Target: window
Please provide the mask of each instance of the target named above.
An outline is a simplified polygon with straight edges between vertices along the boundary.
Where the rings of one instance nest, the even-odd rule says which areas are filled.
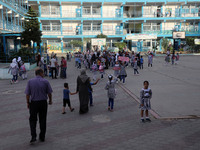
[[[150,47],[151,45],[151,41],[149,40],[144,40],[143,42],[143,46],[146,47]]]
[[[86,31],[91,31],[91,25],[83,25],[83,30]]]
[[[88,8],[83,8],[83,14],[87,14],[86,15],[91,13],[89,6]]]
[[[111,25],[103,25],[103,30],[106,31],[112,31],[113,30],[113,26]]]
[[[59,7],[57,6],[51,6],[51,15],[57,15],[61,12],[59,12]]]
[[[72,32],[73,31],[73,27],[71,26],[63,26],[63,31],[66,32],[70,32],[71,31]]]

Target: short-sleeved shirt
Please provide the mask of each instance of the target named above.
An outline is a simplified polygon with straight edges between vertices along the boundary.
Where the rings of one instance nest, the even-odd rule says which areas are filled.
[[[89,89],[91,88],[88,88],[88,92],[93,92]],[[91,82],[90,83],[91,86],[95,84]]]
[[[55,64],[57,62],[56,59],[52,58],[51,61],[51,67],[56,67]]]
[[[35,78],[29,80],[27,84],[27,86],[25,92],[26,95],[30,95],[31,97],[31,101],[34,101],[47,100],[47,94],[49,94],[53,92],[50,84],[48,81],[40,76],[36,76]]]
[[[63,99],[69,99],[70,97],[69,98],[70,91],[67,89],[63,89]]]

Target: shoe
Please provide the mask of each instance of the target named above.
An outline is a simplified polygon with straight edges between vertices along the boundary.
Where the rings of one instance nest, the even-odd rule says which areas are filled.
[[[145,123],[145,120],[143,119],[140,120],[142,121],[140,122]]]
[[[13,84],[13,81],[11,79],[10,84]]]
[[[40,142],[45,142],[45,138],[40,138],[40,140],[39,138]]]
[[[95,105],[91,104],[90,104],[91,107]]]
[[[108,111],[110,111],[110,107],[108,107]]]
[[[146,118],[147,123],[148,122],[150,122],[152,121],[148,118]]]
[[[74,110],[74,108],[72,108],[71,111],[72,113]]]
[[[30,142],[30,144],[33,144],[37,141],[36,138],[32,138]]]
[[[109,110],[112,112],[113,112],[113,109]]]
[[[66,112],[62,112],[62,114],[66,114]]]

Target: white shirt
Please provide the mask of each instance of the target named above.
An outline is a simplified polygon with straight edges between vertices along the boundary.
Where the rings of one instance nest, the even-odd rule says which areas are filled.
[[[55,64],[57,62],[56,59],[52,58],[51,61],[51,67],[56,67]]]

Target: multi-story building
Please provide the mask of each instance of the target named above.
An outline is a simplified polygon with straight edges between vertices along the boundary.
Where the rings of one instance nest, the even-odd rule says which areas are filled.
[[[70,41],[75,40],[80,40],[84,41],[85,38],[95,38],[98,34],[102,33],[108,36],[106,43],[107,47],[113,47],[115,42],[126,41],[131,50],[142,51],[152,50],[152,47],[158,46],[158,49],[161,50],[162,37],[172,39],[172,31],[183,31],[186,33],[186,37],[191,36],[196,37],[200,36],[200,0],[126,0],[89,0],[91,1],[82,0],[29,0],[29,3],[34,10],[38,11],[40,21],[41,25],[43,45],[49,46],[50,50],[54,50],[58,53],[61,52],[65,52],[72,49],[74,45],[70,45]],[[180,45],[181,40],[179,40]]]
[[[0,49],[1,51],[0,55],[2,55],[2,53],[9,54],[10,51],[17,51],[21,46],[20,37],[23,30],[25,14],[27,13],[28,7],[28,0],[0,0]]]

